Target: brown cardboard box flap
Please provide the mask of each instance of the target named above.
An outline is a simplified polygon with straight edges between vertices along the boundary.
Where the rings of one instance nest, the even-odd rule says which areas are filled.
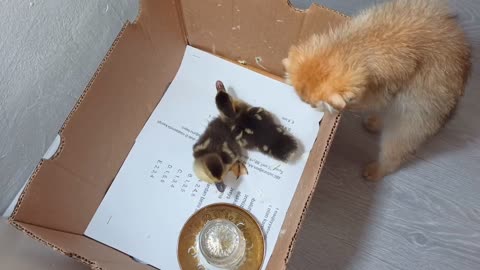
[[[181,0],[187,36],[189,44],[200,49],[234,60],[244,62],[249,65],[264,69],[270,73],[281,77],[284,73],[281,61],[287,54],[289,47],[294,43],[313,33],[325,32],[330,28],[346,20],[345,16],[339,13],[317,5],[312,5],[307,11],[300,11],[291,6],[288,0],[219,0],[213,1]]]
[[[15,222],[13,225],[27,234],[39,241],[64,254],[90,266],[93,269],[131,269],[140,270],[153,269],[150,267],[136,262],[130,257],[98,242],[83,236],[59,231],[19,222]]]
[[[41,161],[21,197],[10,220],[18,228],[49,245],[98,269],[149,269],[117,251],[82,235],[106,192],[134,143],[135,139],[179,68],[187,42],[191,45],[235,62],[241,60],[250,68],[260,70],[270,76],[279,78],[283,73],[281,62],[291,45],[315,32],[323,32],[346,20],[345,15],[314,5],[305,12],[292,8],[287,0],[211,0],[207,1],[189,0],[142,0],[140,15],[134,24],[126,24],[65,123],[60,133],[62,140],[60,149],[53,159]],[[267,269],[284,269],[325,159],[340,117],[336,115],[325,115],[315,144],[301,179]]]
[[[272,255],[268,264],[268,269],[281,269],[285,267],[290,257],[297,235],[305,216],[319,178],[322,169],[324,164],[340,119],[340,115],[331,115],[323,118],[317,140],[312,150],[302,177],[287,213],[287,215],[275,247],[283,247],[275,250]]]

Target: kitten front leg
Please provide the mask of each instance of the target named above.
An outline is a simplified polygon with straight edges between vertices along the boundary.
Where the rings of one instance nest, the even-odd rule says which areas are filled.
[[[408,156],[411,150],[410,145],[407,145],[407,139],[400,139],[395,136],[391,135],[386,135],[382,141],[380,147],[380,152],[378,161],[373,162],[368,164],[364,170],[363,175],[367,180],[372,181],[377,181],[381,179],[387,175],[397,170],[405,160]]]
[[[371,163],[367,165],[363,172],[363,176],[370,181],[378,181],[389,174],[397,170],[402,164],[408,155],[409,153],[406,149],[401,146],[394,144],[387,143],[383,145],[382,144],[381,148],[379,160]]]
[[[384,123],[385,125],[382,131],[380,146],[379,160],[370,164],[364,169],[363,176],[368,180],[373,181],[377,181],[397,170],[405,162],[409,155],[415,152],[424,141],[438,130],[441,127],[432,123],[433,121],[426,116],[413,110],[408,113],[402,112],[394,113],[390,112],[386,118]]]

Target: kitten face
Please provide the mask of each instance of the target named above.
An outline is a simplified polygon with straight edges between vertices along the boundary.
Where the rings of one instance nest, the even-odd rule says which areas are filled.
[[[361,70],[356,70],[349,68],[346,64],[342,63],[342,59],[333,52],[329,52],[314,54],[304,48],[295,46],[290,49],[288,57],[282,60],[286,73],[285,76],[287,83],[291,84],[302,101],[325,112],[331,113],[344,110],[351,103],[357,102],[361,97],[365,88],[366,82],[366,77]]]

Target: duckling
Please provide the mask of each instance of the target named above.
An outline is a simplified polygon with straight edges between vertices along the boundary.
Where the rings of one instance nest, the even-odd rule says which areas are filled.
[[[289,161],[294,154],[298,147],[297,143],[294,137],[287,133],[285,129],[277,123],[273,114],[261,107],[255,107],[248,104],[241,100],[232,98],[226,91],[222,81],[216,81],[217,92],[216,103],[217,107],[221,114],[222,119],[230,126],[232,134],[240,145],[242,147],[248,150],[257,149],[262,153],[281,161],[285,162]]]
[[[194,172],[199,179],[209,183],[214,184],[219,192],[224,192],[225,188],[224,179],[228,172],[232,172],[238,179],[242,174],[248,173],[245,166],[241,160],[243,153],[243,149],[232,135],[230,126],[219,117],[217,117],[210,122],[205,131],[200,137],[193,147],[194,165]]]
[[[208,183],[215,184],[218,191],[224,192],[225,186],[223,179],[230,170],[238,178],[244,174],[248,174],[248,170],[242,160],[244,153],[248,150],[256,149],[265,154],[286,163],[297,149],[297,142],[291,135],[287,134],[281,125],[277,124],[272,114],[261,107],[254,107],[239,99],[235,99],[227,93],[222,82],[217,80],[216,85],[217,93],[215,100],[216,106],[220,114],[210,122],[204,132],[193,146],[194,158],[194,172],[198,178]]]

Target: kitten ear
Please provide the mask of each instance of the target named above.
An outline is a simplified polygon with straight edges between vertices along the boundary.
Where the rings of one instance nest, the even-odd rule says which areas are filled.
[[[290,60],[288,58],[284,58],[282,61],[282,63],[285,69],[288,69],[290,65]]]
[[[294,65],[296,63],[301,59],[302,59],[300,51],[298,47],[294,45],[290,47],[288,53],[287,57],[282,60],[282,64],[283,64],[285,68],[289,68],[291,65],[293,60]]]

